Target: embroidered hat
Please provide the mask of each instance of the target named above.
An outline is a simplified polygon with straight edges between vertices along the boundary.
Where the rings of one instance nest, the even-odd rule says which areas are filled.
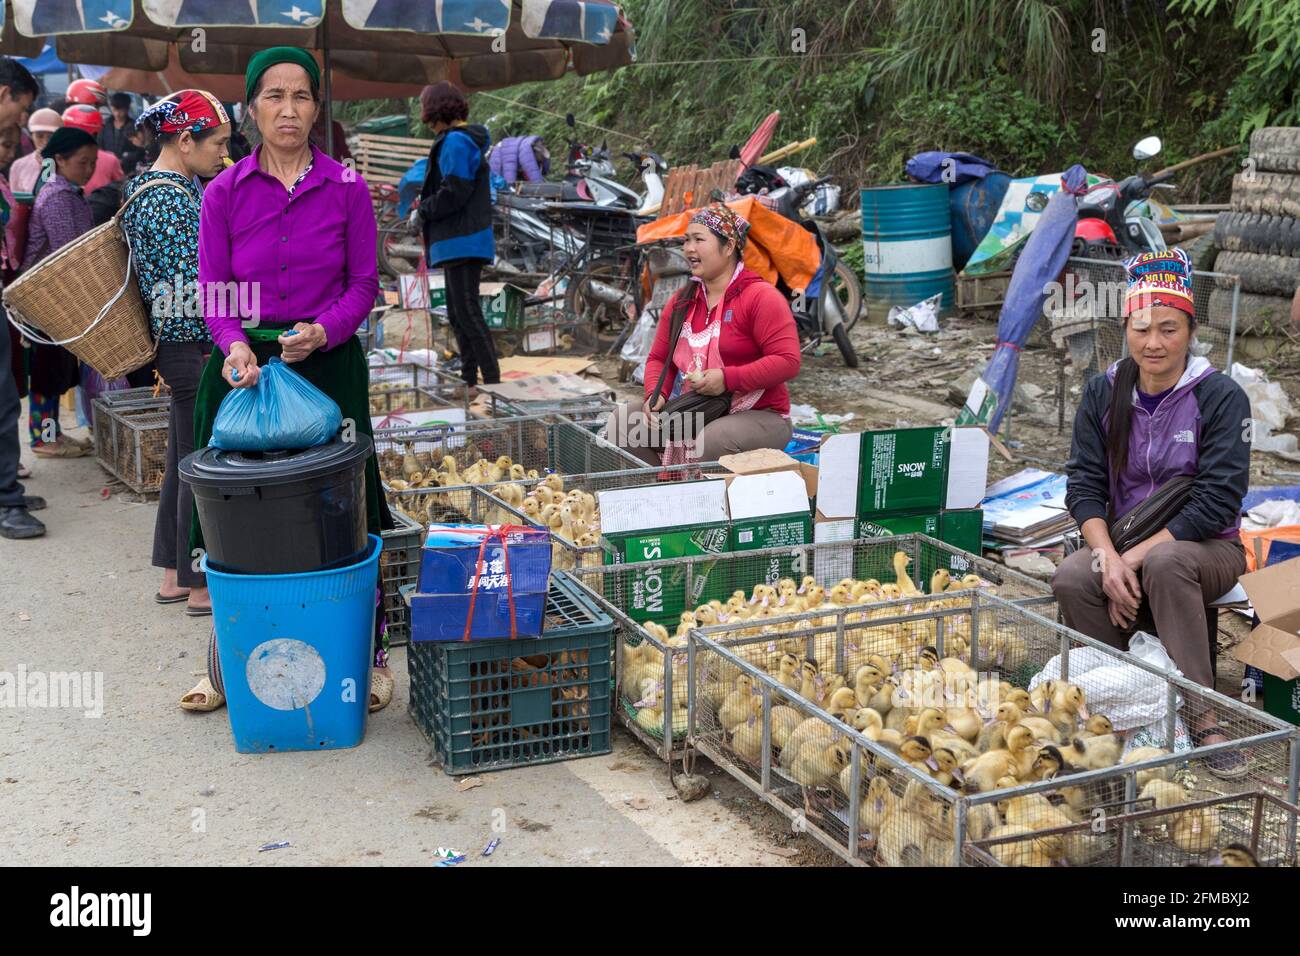
[[[1136,311],[1158,305],[1175,308],[1194,318],[1195,314],[1192,284],[1193,267],[1189,256],[1182,248],[1174,248],[1169,250],[1143,253],[1129,259],[1124,263],[1129,283],[1125,298],[1124,311],[1125,318]]]

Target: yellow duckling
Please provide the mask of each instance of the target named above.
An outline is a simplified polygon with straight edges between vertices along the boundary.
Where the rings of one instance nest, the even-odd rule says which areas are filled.
[[[896,582],[903,597],[917,597],[922,596],[922,592],[918,589],[912,579],[907,572],[907,568],[912,559],[904,552],[896,551],[893,558],[893,564],[896,576]]]

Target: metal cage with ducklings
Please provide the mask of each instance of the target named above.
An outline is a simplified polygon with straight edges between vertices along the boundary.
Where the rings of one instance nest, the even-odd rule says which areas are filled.
[[[494,487],[502,503],[523,503],[527,490],[554,474],[578,474],[625,469],[644,464],[591,430],[590,424],[552,415],[534,415],[376,431],[375,446],[386,497],[393,508],[422,523],[477,523],[484,520],[476,511],[475,487]]]
[[[1107,646],[1043,617],[1041,605],[1017,604],[980,587],[879,602],[865,611],[845,606],[800,613],[782,631],[725,624],[688,630],[684,676],[690,690],[684,715],[689,743],[838,855],[851,863],[892,866],[997,863],[1016,865],[1209,865],[1234,845],[1247,846],[1261,865],[1294,864],[1300,749],[1293,726],[1192,682],[1148,660]],[[1213,726],[1223,739],[1200,743],[1195,731]]]
[[[946,594],[976,588],[1055,613],[1055,600],[1044,583],[920,533],[904,535],[714,554],[664,560],[576,567],[571,574],[593,593],[615,620],[619,659],[618,714],[631,732],[667,762],[682,753],[686,738],[686,636],[692,628],[720,624],[732,629],[729,640],[744,640],[775,649],[796,623],[795,615],[820,608],[829,616],[839,609],[865,606],[894,612],[935,588]],[[672,714],[672,732],[664,734],[665,713]],[[805,667],[798,654],[791,663],[796,673]],[[851,664],[857,651],[849,646]]]
[[[632,489],[701,478],[711,475],[722,476],[730,473],[716,462],[699,462],[687,465],[649,466],[635,458],[637,467],[580,474],[558,474],[526,486],[522,500],[508,496],[514,490],[497,485],[483,486],[482,491],[492,499],[490,505],[503,522],[525,524],[548,528],[553,542],[553,568],[559,570],[598,567],[607,563],[609,550],[601,541],[601,520],[598,499],[601,492],[617,489]]]
[[[508,417],[544,414],[563,416],[578,421],[605,421],[616,408],[616,404],[608,398],[601,396],[540,400],[530,400],[510,399],[499,397],[489,391],[480,393],[487,396],[487,407],[491,417]]]

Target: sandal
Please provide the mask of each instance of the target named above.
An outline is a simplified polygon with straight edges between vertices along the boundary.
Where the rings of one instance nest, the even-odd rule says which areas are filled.
[[[1242,752],[1229,750],[1219,752],[1205,758],[1206,766],[1213,775],[1224,780],[1240,779],[1248,774],[1251,764],[1249,758]],[[1190,733],[1197,746],[1204,743],[1206,737],[1218,735],[1228,739],[1224,729],[1216,725]]]
[[[187,606],[186,611],[186,615],[192,617],[210,617],[213,613],[211,606],[205,607],[201,607]]]
[[[61,434],[60,440],[69,442],[74,445],[88,452],[93,450],[93,443],[91,439],[87,438],[78,438],[68,434]]]
[[[181,594],[168,597],[163,595],[160,591],[155,594],[154,599],[156,603],[163,605],[173,604],[183,602],[188,599],[188,592]]]
[[[225,705],[225,696],[214,688],[209,678],[205,676],[200,681],[192,690],[182,696],[180,703],[181,709],[198,712],[211,712]]]
[[[393,677],[388,672],[386,668],[373,668],[371,676],[369,712],[373,713],[384,708],[391,702],[395,684]]]
[[[56,458],[78,458],[87,455],[87,450],[76,444],[60,440],[52,443],[45,442],[35,445],[32,449],[34,454],[41,457]]]

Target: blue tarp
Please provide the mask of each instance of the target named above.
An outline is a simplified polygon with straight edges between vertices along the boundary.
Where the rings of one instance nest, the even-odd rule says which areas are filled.
[[[996,170],[996,165],[972,154],[962,152],[926,151],[915,155],[905,163],[905,169],[908,175],[924,183],[957,185],[973,179],[981,179]]]
[[[428,158],[424,158],[416,161],[413,165],[400,179],[398,185],[398,216],[403,219],[408,215],[413,206],[418,200],[426,175]]]
[[[39,55],[33,58],[16,58],[18,62],[35,75],[41,75],[55,73],[66,73],[68,68],[66,64],[59,60],[53,46],[47,44]]]

